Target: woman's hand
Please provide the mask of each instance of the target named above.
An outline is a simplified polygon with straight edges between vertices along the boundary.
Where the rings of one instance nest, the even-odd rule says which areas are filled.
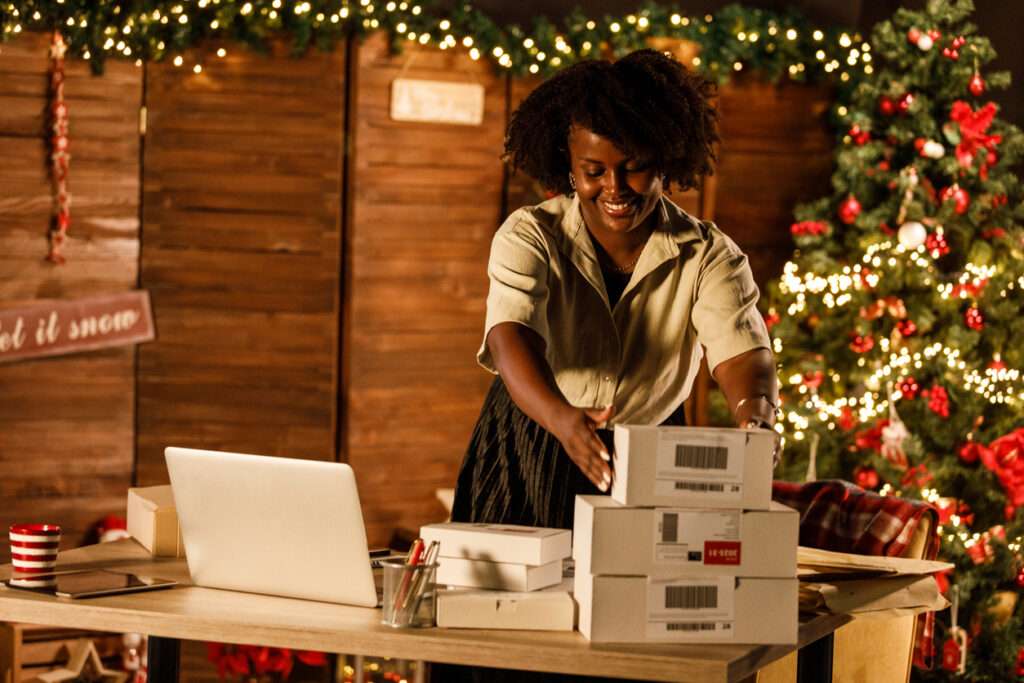
[[[610,463],[610,456],[604,444],[594,430],[603,426],[615,413],[614,406],[609,406],[603,409],[595,408],[579,408],[567,405],[551,418],[551,431],[558,439],[569,456],[581,471],[603,492],[607,492],[611,484],[612,474]]]

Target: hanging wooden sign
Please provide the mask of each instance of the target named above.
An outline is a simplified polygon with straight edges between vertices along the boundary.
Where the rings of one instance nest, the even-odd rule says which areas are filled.
[[[0,363],[39,357],[67,354],[150,341],[155,337],[148,291],[138,290],[118,294],[98,296],[68,301],[52,300],[25,307],[0,310]]]
[[[482,84],[398,78],[392,82],[390,115],[393,120],[444,123],[467,125],[479,125],[483,122],[485,90]]]

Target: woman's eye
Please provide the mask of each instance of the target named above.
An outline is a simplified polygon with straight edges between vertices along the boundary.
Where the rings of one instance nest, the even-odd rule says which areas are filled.
[[[599,170],[597,171],[585,171],[584,174],[588,177],[592,178],[596,178],[600,177],[603,173],[603,171]]]

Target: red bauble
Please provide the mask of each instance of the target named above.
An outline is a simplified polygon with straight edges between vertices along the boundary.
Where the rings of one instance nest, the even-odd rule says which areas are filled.
[[[929,409],[936,414],[944,418],[949,418],[949,408],[948,393],[942,385],[935,384],[930,390],[928,394],[929,398]]]
[[[857,466],[854,471],[854,483],[866,490],[874,490],[879,484],[879,475],[875,469],[869,466]]]
[[[984,447],[975,442],[968,442],[961,447],[958,452],[958,456],[964,463],[973,464],[979,460],[980,452]]]
[[[942,35],[940,31],[936,29],[932,29],[927,32],[930,38],[934,41],[938,41],[941,36]]]
[[[872,349],[874,345],[874,337],[855,334],[849,346],[856,353],[866,353]]]
[[[921,36],[920,30],[915,27],[911,27],[908,31],[906,35],[908,42],[916,46],[918,41]]]
[[[908,319],[909,320],[902,320],[898,321],[896,326],[898,331],[903,337],[907,337],[911,336],[917,332],[917,326],[913,321]]]
[[[871,137],[869,131],[861,129],[859,125],[855,124],[850,129],[848,133],[855,144],[861,146],[869,142]]]
[[[883,171],[889,171],[891,167],[889,161],[885,160],[881,160],[877,165],[878,170]]]
[[[975,72],[972,77],[968,85],[968,88],[972,95],[980,97],[986,91],[986,84],[979,72]]]
[[[984,328],[984,316],[980,309],[974,306],[972,306],[965,311],[964,318],[966,325],[971,329],[979,331]]]
[[[1024,589],[1024,567],[1022,567],[1016,577],[1015,581],[1018,587]]]
[[[840,205],[838,209],[838,215],[841,221],[847,225],[852,224],[861,213],[862,208],[859,202],[853,194],[850,194]]]
[[[892,116],[896,111],[896,104],[890,97],[882,95],[878,101],[878,108],[881,113],[886,116]]]
[[[897,387],[901,392],[904,398],[911,400],[915,399],[920,391],[920,387],[916,380],[912,377],[906,377],[897,384]]]
[[[943,49],[943,55],[952,60],[957,61],[959,57],[959,51],[955,48],[947,47]]]
[[[915,149],[920,153],[924,146],[926,142],[927,142],[925,138],[919,137],[914,140],[914,145]]]
[[[939,258],[949,253],[950,249],[947,241],[944,235],[936,232],[928,235],[925,242],[926,249],[930,252],[933,258]]]
[[[962,214],[966,212],[970,203],[970,198],[968,193],[956,183],[943,189],[940,194],[940,201],[943,203],[952,199],[955,201],[955,213]]]
[[[993,150],[988,150],[986,156],[986,165],[990,166],[994,166],[998,161],[998,157],[997,153]]]
[[[897,105],[898,111],[902,114],[907,114],[916,99],[912,93],[905,93],[900,99]]]

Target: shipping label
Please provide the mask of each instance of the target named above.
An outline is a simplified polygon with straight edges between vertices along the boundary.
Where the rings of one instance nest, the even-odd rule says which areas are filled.
[[[719,502],[740,502],[742,497],[743,466],[746,435],[741,431],[732,432],[696,433],[687,434],[685,443],[681,443],[678,436],[668,431],[660,433],[657,451],[656,479],[654,489],[655,495],[693,499],[693,494],[699,494],[702,498]]]
[[[735,576],[723,576],[704,579],[664,579],[648,578],[646,637],[654,639],[687,641],[707,639],[722,640],[732,639],[735,619]]]
[[[691,566],[725,564],[740,564],[740,528],[742,513],[738,510],[716,512],[679,509],[657,509],[654,515],[654,563],[659,564],[684,564]]]

